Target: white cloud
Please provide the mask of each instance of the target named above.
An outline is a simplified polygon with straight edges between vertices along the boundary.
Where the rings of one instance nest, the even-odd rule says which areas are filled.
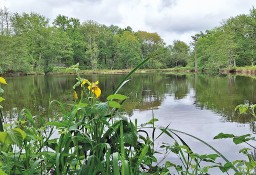
[[[183,40],[189,43],[191,36],[201,31],[212,28],[219,25],[222,20],[240,14],[248,13],[251,8],[256,5],[256,0],[248,0],[244,1],[240,0],[173,0],[93,0],[57,0],[59,1],[51,0],[38,1],[34,0],[24,0],[20,1],[14,0],[1,0],[0,7],[6,6],[11,12],[16,12],[20,13],[33,11],[41,14],[52,20],[59,14],[77,18],[79,18],[81,22],[88,20],[93,20],[103,24],[109,25],[113,24],[122,27],[131,26],[135,30],[145,30],[151,32],[156,32],[169,44],[174,40]]]

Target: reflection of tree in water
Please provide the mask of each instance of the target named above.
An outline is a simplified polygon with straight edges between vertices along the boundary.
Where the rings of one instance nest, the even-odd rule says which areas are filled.
[[[8,84],[5,89],[5,95],[6,99],[4,103],[3,102],[4,112],[3,110],[5,116],[14,116],[22,110],[20,109],[26,108],[30,110],[33,116],[34,114],[40,115],[46,112],[48,108],[49,101],[54,99],[64,101],[68,101],[72,100],[72,87],[70,81],[75,82],[75,79],[72,77],[61,77],[55,76],[54,78],[51,76],[25,76],[23,77],[15,77],[7,78]]]
[[[156,108],[160,105],[164,98],[164,95],[166,91],[165,80],[164,76],[163,76],[159,74],[137,74],[133,76],[132,76],[131,80],[121,91],[121,93],[126,95],[130,98],[125,102],[124,107],[129,114],[131,115],[134,108],[135,109],[146,110],[154,108]]]
[[[15,116],[22,108],[26,108],[30,109],[33,115],[35,114],[39,115],[47,112],[48,106],[50,100],[59,100],[65,103],[72,101],[72,86],[76,83],[75,76],[69,76],[38,76],[16,77],[10,78],[6,91],[5,96],[8,97],[4,104],[5,116]],[[134,74],[128,83],[123,86],[119,93],[126,95],[130,98],[123,105],[126,111],[131,115],[134,109],[145,110],[156,108],[161,105],[166,93],[174,95],[176,99],[182,99],[188,93],[188,84],[186,76],[156,74],[155,74]],[[100,99],[104,101],[108,95],[112,93],[115,88],[125,75],[82,75],[80,76],[93,82],[98,80],[103,93]]]
[[[169,75],[165,78],[169,80],[168,85],[167,83],[168,89],[168,93],[174,95],[175,99],[180,100],[178,99],[182,99],[188,94],[189,90],[189,81],[188,83],[186,75]]]
[[[250,122],[250,128],[253,133],[256,134],[256,122],[255,121],[251,121],[253,122]]]
[[[123,94],[129,97],[123,105],[124,109],[131,115],[134,109],[145,110],[159,107],[167,94],[173,96],[177,100],[182,99],[188,94],[189,89],[193,88],[195,92],[195,105],[203,109],[210,109],[222,115],[224,121],[234,121],[242,123],[253,121],[253,119],[247,116],[239,116],[234,110],[237,105],[244,103],[244,100],[248,100],[251,104],[256,102],[256,89],[253,87],[256,86],[256,80],[251,78],[238,76],[221,76],[199,75],[190,74],[192,75],[152,74],[135,74],[127,84],[123,86],[119,93]],[[55,99],[67,103],[73,100],[72,93],[72,87],[76,81],[76,76],[38,76],[16,77],[7,78],[8,84],[5,88],[5,92],[4,96],[7,100],[3,103],[5,116],[17,116],[17,114],[22,108],[26,108],[30,109],[33,115],[47,112],[49,101]],[[104,101],[108,95],[112,93],[115,88],[125,75],[119,75],[80,75],[84,78],[86,78],[90,81],[94,81],[99,80],[99,85],[103,93],[100,99]]]
[[[222,115],[226,121],[233,121],[243,123],[251,121],[250,117],[241,116],[235,111],[235,107],[240,104],[243,104],[245,100],[247,100],[252,103],[255,103],[256,97],[251,94],[255,94],[254,86],[256,85],[256,81],[250,78],[230,75],[224,76],[194,75],[197,77],[190,76],[189,78],[192,83],[196,93],[195,97],[196,99],[195,103],[198,107],[212,110]]]

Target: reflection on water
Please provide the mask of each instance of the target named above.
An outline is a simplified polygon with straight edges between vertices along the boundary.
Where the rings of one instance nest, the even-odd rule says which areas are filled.
[[[147,74],[136,74],[131,79],[121,90],[120,93],[127,95],[129,98],[123,106],[131,116],[134,112],[133,108],[141,111],[153,109],[158,109],[163,107],[163,103],[167,97],[171,97],[178,101],[186,101],[188,97],[191,97],[189,107],[193,106],[201,109],[202,111],[208,109],[216,113],[216,116],[222,116],[221,121],[244,123],[252,123],[254,119],[247,116],[238,116],[234,109],[237,105],[246,102],[256,103],[256,80],[251,78],[246,77],[227,75],[229,76],[190,75]],[[7,77],[8,85],[4,87],[6,100],[3,104],[5,112],[5,116],[12,117],[12,112],[15,113],[23,108],[27,108],[31,110],[33,114],[44,114],[47,110],[49,100],[55,99],[67,103],[73,100],[72,93],[72,86],[76,81],[75,76],[71,75],[65,76],[37,76],[15,77]],[[83,76],[91,81],[95,81],[99,80],[101,89],[103,90],[102,100],[115,89],[115,87],[121,80],[124,75],[98,75],[95,74]],[[174,112],[178,110],[186,111],[185,106],[177,106],[171,105],[166,112]],[[255,124],[251,124],[251,129],[255,131]]]
[[[184,131],[196,136],[206,141],[217,148],[221,148],[222,152],[230,158],[238,157],[230,152],[230,141],[218,141],[211,139],[220,132],[229,133],[233,133],[239,135],[246,134],[256,130],[254,119],[247,116],[240,116],[233,110],[237,105],[245,102],[256,103],[256,80],[248,77],[234,76],[230,75],[224,76],[193,75],[143,74],[136,74],[131,79],[119,92],[129,97],[123,106],[130,116],[136,117],[143,122],[150,120],[152,116],[152,108],[155,116],[159,119],[158,125],[166,126],[170,123],[172,128]],[[68,103],[73,100],[72,93],[72,87],[76,80],[74,76],[68,75],[66,76],[41,76],[11,77],[7,78],[8,86],[3,87],[5,90],[4,115],[9,118],[13,117],[19,111],[24,107],[30,109],[33,115],[38,114],[44,115],[47,111],[50,98]],[[91,81],[95,81],[99,80],[99,85],[103,92],[101,99],[103,100],[114,90],[116,86],[122,79],[125,75],[97,75],[87,75],[83,76]],[[197,141],[191,141],[190,146],[201,152],[202,148]],[[232,145],[233,152],[241,147]]]

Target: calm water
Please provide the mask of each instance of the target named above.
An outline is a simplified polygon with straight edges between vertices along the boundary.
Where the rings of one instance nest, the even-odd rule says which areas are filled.
[[[171,128],[180,130],[196,136],[206,141],[219,150],[225,155],[232,160],[242,158],[237,153],[241,145],[236,146],[229,140],[212,140],[214,136],[221,132],[239,135],[250,133],[255,133],[256,127],[252,118],[237,115],[234,110],[235,106],[247,102],[256,103],[256,80],[251,78],[231,75],[225,76],[191,75],[146,74],[136,74],[131,79],[131,81],[124,86],[120,93],[127,95],[130,98],[125,102],[124,107],[128,113],[133,118],[137,118],[142,123],[150,120],[153,112],[155,117],[159,119],[158,125],[165,126],[169,124]],[[24,107],[30,109],[34,115],[39,114],[43,115],[47,109],[48,103],[50,99],[55,99],[68,102],[72,100],[72,87],[75,82],[75,76],[27,76],[25,77],[7,77],[8,86],[4,86],[6,100],[3,104],[4,108],[4,115],[8,118],[15,117],[18,111]],[[83,77],[93,81],[99,80],[99,85],[103,92],[102,100],[115,89],[115,87],[125,75],[97,75],[84,75]],[[210,151],[198,141],[181,135],[189,144],[195,152],[205,152]],[[168,142],[168,138],[162,138],[159,143],[163,141]],[[173,154],[168,157],[175,161]]]

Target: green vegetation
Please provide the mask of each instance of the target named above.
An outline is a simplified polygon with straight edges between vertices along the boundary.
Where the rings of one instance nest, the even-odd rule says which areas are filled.
[[[192,37],[192,41],[190,46],[182,41],[175,41],[170,45],[166,45],[158,34],[145,31],[133,31],[131,27],[122,28],[113,25],[107,26],[90,20],[82,22],[75,18],[59,15],[55,19],[51,25],[48,18],[36,13],[11,14],[6,8],[0,10],[0,51],[0,73],[22,73],[27,74],[56,72],[61,67],[68,67],[79,63],[80,70],[94,70],[131,69],[144,60],[150,58],[149,62],[142,67],[146,69],[162,69],[178,67],[189,67],[189,69],[197,71],[220,71],[227,72],[232,71],[246,73],[256,73],[247,69],[249,65],[254,69],[255,62],[256,12],[255,8],[251,9],[249,14],[244,14],[229,18],[222,23],[219,27],[201,32]],[[239,67],[243,67],[244,72]]]
[[[48,18],[36,13],[24,13],[20,14],[16,13],[12,14],[6,9],[0,9],[0,39],[0,74],[7,73],[20,73],[27,74],[56,72],[62,67],[69,67],[78,63],[81,70],[93,70],[132,69],[142,61],[150,58],[150,61],[143,68],[155,69],[179,66],[186,66],[189,56],[189,46],[181,41],[174,41],[173,45],[166,46],[161,37],[156,33],[152,33],[144,31],[134,31],[129,26],[123,29],[115,25],[107,26],[90,20],[82,22],[75,18],[59,15],[55,19],[51,25]]]
[[[47,111],[47,116],[34,115],[27,109],[22,110],[16,117],[11,117],[9,122],[4,122],[1,104],[0,108],[0,174],[28,175],[33,174],[47,174],[60,175],[64,174],[115,175],[136,175],[157,174],[166,175],[174,172],[182,175],[189,174],[193,175],[206,174],[216,167],[223,173],[241,175],[254,175],[256,166],[255,149],[255,139],[249,134],[239,136],[231,134],[220,133],[213,139],[232,139],[235,144],[247,144],[240,152],[247,157],[241,160],[230,161],[216,149],[201,139],[181,131],[170,129],[168,125],[164,127],[156,127],[157,118],[152,113],[152,118],[139,126],[136,121],[131,121],[122,107],[128,97],[118,92],[129,81],[128,79],[138,68],[143,67],[148,69],[159,68],[177,68],[165,70],[181,71],[194,70],[209,70],[234,69],[238,66],[254,66],[256,11],[253,7],[249,15],[241,15],[227,20],[222,26],[194,36],[193,49],[191,53],[188,45],[181,41],[174,41],[172,45],[166,46],[159,34],[142,31],[134,32],[129,26],[124,29],[114,26],[105,26],[93,21],[87,21],[81,24],[78,19],[70,18],[62,15],[58,15],[51,26],[44,16],[35,13],[11,14],[5,9],[0,10],[1,19],[0,38],[0,60],[0,73],[39,73],[60,72],[64,71],[62,67],[70,67],[64,70],[69,73],[78,72],[79,67],[83,69],[89,69],[93,71],[100,69],[133,69],[130,73],[124,78],[113,92],[102,102],[99,98],[102,92],[97,82],[92,82],[77,75],[77,81],[73,87],[74,101],[67,104],[55,100],[50,102]],[[182,138],[183,134],[208,146],[215,153],[203,154],[194,152]],[[255,105],[244,104],[236,108],[242,114],[246,113],[255,118]],[[206,96],[204,81],[199,79],[202,86],[197,89],[203,95],[199,97],[203,107]],[[164,136],[168,137],[170,141],[160,145],[160,151],[156,149],[155,141]],[[171,153],[177,155],[179,162],[170,161],[167,157]],[[181,98],[187,89],[176,88],[183,92],[175,94],[175,98]],[[0,87],[0,103],[4,103],[4,89]],[[0,85],[6,85],[7,83],[4,78],[0,77]],[[59,107],[59,111],[53,110],[55,106]],[[157,155],[161,155],[159,160]]]
[[[253,7],[248,15],[243,14],[235,17],[232,17],[224,21],[221,26],[204,32],[199,33],[192,37],[193,39],[192,45],[193,47],[193,52],[191,56],[193,57],[193,64],[195,67],[195,69],[202,70],[218,70],[218,71],[222,69],[235,70],[237,66],[255,66],[255,54],[256,20],[256,9]]]

